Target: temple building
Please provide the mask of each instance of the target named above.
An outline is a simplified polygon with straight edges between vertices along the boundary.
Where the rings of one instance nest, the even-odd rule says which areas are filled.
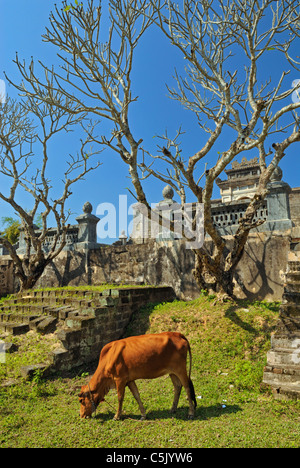
[[[256,192],[261,172],[258,159],[256,157],[250,160],[243,158],[241,162],[233,161],[230,168],[225,170],[226,179],[217,178],[216,183],[220,190],[220,198],[213,200],[211,206],[213,222],[218,229],[221,235],[234,235],[239,225],[239,221],[243,216],[251,200]],[[268,192],[266,197],[253,220],[264,219],[264,223],[253,230],[257,232],[268,231],[287,231],[296,226],[300,226],[300,188],[291,188],[287,183],[282,181],[283,172],[278,166],[267,186]],[[154,236],[150,231],[150,227],[145,210],[142,206],[142,213],[138,209],[135,214],[133,235],[130,237],[136,242],[143,242],[152,237],[158,240],[175,238],[167,228],[158,229]],[[174,193],[172,187],[168,186],[163,189],[163,200],[158,203],[155,209],[170,220],[174,220],[182,207],[173,199]],[[188,204],[193,211],[195,203]]]
[[[222,203],[226,203],[241,200],[248,200],[252,199],[258,185],[260,174],[260,168],[257,156],[248,162],[246,158],[242,159],[241,163],[234,161],[231,169],[225,170],[227,176],[227,180],[222,180],[219,178],[215,181],[220,189],[222,199]]]
[[[226,235],[234,234],[238,226],[238,222],[245,212],[248,205],[256,192],[259,181],[260,173],[260,168],[258,158],[254,158],[249,161],[244,157],[241,162],[233,161],[231,169],[224,170],[227,176],[226,180],[217,179],[216,182],[220,189],[221,199],[216,200],[212,200],[212,213],[214,224],[218,227],[221,234]],[[258,219],[263,219],[265,222],[255,230],[262,231],[286,231],[294,226],[291,214],[290,197],[293,191],[287,183],[282,181],[283,172],[278,166],[274,172],[267,186],[268,193],[265,199],[253,220],[254,222]],[[297,196],[295,200],[297,204]]]

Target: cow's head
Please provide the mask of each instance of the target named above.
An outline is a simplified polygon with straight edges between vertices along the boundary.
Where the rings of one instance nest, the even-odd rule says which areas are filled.
[[[88,385],[81,387],[81,393],[77,396],[79,396],[80,408],[80,417],[83,418],[87,418],[92,416],[93,412],[97,411],[96,410],[96,403],[95,398],[93,394],[90,390]]]

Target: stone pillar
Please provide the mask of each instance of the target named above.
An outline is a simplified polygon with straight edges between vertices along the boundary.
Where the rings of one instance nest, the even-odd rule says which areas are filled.
[[[127,235],[125,234],[125,230],[122,230],[122,231],[119,237],[119,241],[121,242],[121,245],[126,245],[127,241]]]
[[[291,192],[291,187],[286,183],[281,181],[282,175],[282,170],[278,167],[277,167],[269,184],[268,185],[269,192],[266,198],[268,207],[268,215],[266,223],[262,227],[263,230],[278,230],[282,231],[287,230],[292,228],[292,223],[290,213],[289,199],[289,195]]]
[[[19,232],[20,230],[19,241],[18,240],[19,244],[17,251],[16,251],[18,255],[25,255],[27,250],[27,246],[25,238],[25,229],[22,227],[20,227]],[[38,226],[34,224],[33,227],[35,231],[39,230],[39,228]],[[34,251],[32,247],[31,246],[31,255]]]
[[[163,190],[162,195],[163,193],[163,200],[158,203],[155,208],[155,211],[163,217],[166,221],[166,226],[157,226],[157,230],[156,241],[158,242],[163,241],[174,240],[175,237],[173,232],[169,230],[170,221],[174,221],[174,212],[180,209],[180,205],[173,200],[174,191],[170,185],[167,185]]]
[[[300,400],[300,251],[294,250],[289,253],[288,266],[288,270],[286,276],[286,281],[279,318],[274,335],[271,338],[271,349],[267,355],[267,364],[264,370],[263,382],[271,386],[275,399],[296,399]]]
[[[99,218],[92,214],[92,206],[90,202],[86,202],[83,207],[83,214],[77,217],[76,220],[79,226],[78,237],[78,241],[75,248],[82,249],[94,249],[99,247],[99,244],[97,242],[97,225]]]

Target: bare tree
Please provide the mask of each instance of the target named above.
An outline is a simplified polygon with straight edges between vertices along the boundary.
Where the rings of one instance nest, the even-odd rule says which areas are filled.
[[[298,40],[300,31],[299,14],[299,3],[295,1],[279,1],[265,0],[261,2],[252,0],[242,1],[185,0],[181,2],[149,0],[156,15],[155,23],[175,47],[179,49],[187,63],[184,76],[176,75],[177,89],[169,89],[170,98],[180,101],[183,106],[196,114],[204,142],[196,154],[184,158],[179,142],[180,130],[173,140],[164,134],[164,144],[158,156],[149,155],[151,163],[143,161],[141,165],[145,176],[152,175],[170,183],[184,201],[186,194],[186,188],[190,189],[198,202],[203,203],[205,231],[213,239],[214,249],[212,256],[204,247],[195,251],[196,259],[195,276],[200,288],[207,288],[207,272],[217,289],[223,293],[233,295],[233,273],[243,253],[250,230],[261,224],[263,220],[253,221],[255,214],[268,192],[268,183],[275,169],[290,145],[300,140],[300,128],[296,111],[300,106],[299,99],[292,103],[291,96],[295,88],[286,85],[286,78],[292,66],[298,70],[300,64],[291,55],[290,51]],[[232,249],[228,252],[225,241],[212,221],[211,201],[215,180],[237,155],[254,149],[258,152],[261,174],[256,193],[239,223]],[[280,56],[281,77],[277,82],[269,81],[260,83],[259,78],[264,55],[274,53]],[[215,144],[223,138],[227,129],[232,129],[231,145],[220,154],[212,161],[211,157]],[[200,186],[199,170],[203,169],[205,161],[209,161],[210,167],[205,173],[205,184]],[[153,165],[153,160],[162,159],[169,169],[164,172]],[[270,144],[270,136],[274,137],[272,148],[266,149]],[[272,155],[271,161],[268,165],[265,158]],[[286,115],[289,121],[282,123]]]
[[[101,2],[95,7],[93,0],[88,0],[87,5],[77,4],[71,7],[65,1],[61,10],[56,6],[50,17],[51,24],[43,38],[60,49],[61,69],[57,71],[41,63],[44,70],[43,80],[35,71],[33,61],[28,67],[16,57],[16,62],[24,81],[19,90],[32,99],[46,100],[51,105],[67,111],[72,115],[88,113],[111,122],[111,136],[98,136],[92,132],[88,133],[89,138],[116,152],[127,165],[138,201],[146,206],[149,217],[151,209],[142,185],[143,178],[153,176],[173,186],[184,205],[189,190],[198,202],[204,204],[204,229],[214,242],[214,250],[211,255],[204,246],[195,250],[195,277],[201,289],[207,287],[207,273],[220,293],[233,294],[233,273],[242,255],[249,231],[261,222],[253,222],[254,215],[267,193],[270,177],[290,145],[300,140],[300,133],[296,111],[300,106],[300,102],[286,102],[296,89],[283,87],[291,66],[300,66],[291,55],[291,48],[299,37],[299,4],[297,0],[261,1],[220,0],[184,0],[178,3],[167,0],[109,0],[109,32],[103,37]],[[135,50],[144,32],[156,24],[170,41],[170,47],[177,47],[186,61],[185,76],[176,73],[177,89],[169,89],[171,98],[178,100],[197,116],[203,142],[194,155],[185,157],[180,146],[180,130],[174,139],[162,135],[165,144],[158,155],[153,155],[141,146],[143,139],[135,137],[129,119],[129,108],[137,98],[132,95],[131,77]],[[259,155],[261,174],[256,194],[248,207],[236,233],[232,250],[228,253],[225,242],[213,223],[211,215],[211,199],[215,180],[238,154],[255,149]],[[259,83],[259,66],[265,54],[280,53],[289,68],[283,72],[278,82]],[[231,137],[231,143],[205,173],[205,178],[201,176],[215,146],[229,129]],[[270,135],[281,139],[273,143],[272,151],[267,148]],[[58,91],[72,106],[56,99]],[[273,151],[272,161],[267,165],[266,159]],[[238,55],[239,66],[233,59],[234,54]],[[290,122],[281,123],[287,115]],[[157,167],[152,162],[160,163]]]
[[[67,224],[69,213],[66,208],[66,203],[71,194],[71,186],[83,178],[87,173],[96,168],[100,164],[90,165],[89,157],[96,153],[86,148],[90,141],[88,135],[82,143],[76,156],[70,156],[63,176],[61,196],[51,199],[52,187],[51,181],[48,177],[49,162],[51,158],[49,143],[53,136],[61,131],[70,132],[74,125],[84,125],[84,116],[74,116],[66,111],[28,97],[20,103],[8,98],[5,104],[0,105],[0,173],[7,178],[9,189],[5,190],[5,184],[1,183],[0,199],[9,205],[20,218],[26,245],[26,253],[18,254],[14,246],[7,240],[6,236],[0,235],[0,241],[8,250],[10,255],[14,262],[16,276],[20,279],[21,289],[32,288],[47,266],[61,251],[66,243]],[[42,247],[47,235],[49,215],[54,217],[57,229],[52,244],[46,253]],[[25,191],[32,199],[32,208],[30,212],[25,209],[22,195]],[[42,209],[41,218],[42,227],[38,232],[34,223],[35,217]],[[70,109],[72,105],[64,100],[64,105]],[[61,99],[57,93],[56,98]]]
[[[129,172],[139,200],[150,209],[139,178],[137,159],[142,139],[135,139],[128,118],[130,106],[138,98],[133,96],[131,79],[135,50],[142,36],[153,22],[152,9],[146,0],[109,0],[109,32],[102,28],[102,13],[101,0],[96,7],[93,0],[88,0],[87,4],[69,5],[64,0],[62,9],[55,5],[55,11],[50,16],[51,25],[43,36],[43,41],[52,43],[59,49],[58,56],[61,60],[60,72],[39,62],[44,71],[44,79],[35,71],[33,58],[28,67],[17,55],[15,61],[24,81],[19,86],[6,76],[7,80],[23,93],[33,99],[46,100],[48,104],[67,111],[71,114],[78,115],[89,113],[95,118],[104,119],[111,123],[111,136],[98,136],[90,132],[89,137],[99,144],[116,152],[129,167]],[[71,104],[72,108],[56,98],[58,92]]]

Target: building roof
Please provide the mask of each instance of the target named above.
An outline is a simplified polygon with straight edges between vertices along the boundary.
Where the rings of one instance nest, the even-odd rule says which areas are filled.
[[[255,157],[249,161],[244,157],[242,159],[240,163],[237,161],[233,161],[232,164],[232,169],[229,169],[225,170],[225,174],[230,174],[237,173],[244,170],[257,168],[258,169],[260,168],[259,164],[258,157]]]
[[[228,180],[222,180],[219,178],[216,179],[216,183],[221,190],[226,190],[224,189],[253,185],[259,182],[260,168],[257,156],[249,161],[244,157],[240,163],[236,161],[232,161],[232,168],[225,170],[226,175],[228,176]]]

